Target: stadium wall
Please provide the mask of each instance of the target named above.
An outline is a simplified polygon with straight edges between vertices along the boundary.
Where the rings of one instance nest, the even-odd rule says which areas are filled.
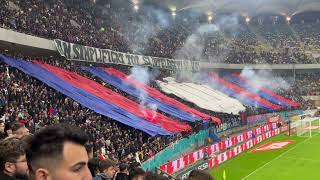
[[[43,38],[41,38],[25,34],[16,32],[11,30],[3,29],[5,28],[0,28],[0,43],[1,41],[3,42],[16,44],[26,46],[33,48],[38,48],[46,50],[57,51],[53,41]]]

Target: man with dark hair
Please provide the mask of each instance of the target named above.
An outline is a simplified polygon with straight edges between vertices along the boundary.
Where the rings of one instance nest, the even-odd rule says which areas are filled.
[[[24,137],[24,136],[28,136],[30,134],[28,129],[22,124],[18,122],[15,122],[11,127],[13,136],[20,139]]]
[[[86,144],[85,146],[89,159],[92,159],[93,157],[93,145],[89,144]]]
[[[152,173],[148,173],[148,176],[147,174],[144,180],[169,180],[169,178],[165,177],[164,176]]]
[[[99,163],[99,170],[100,174],[95,177],[94,180],[112,180],[114,177],[116,173],[116,167],[115,169],[116,164],[112,161],[109,159],[104,159],[106,160],[101,160]]]
[[[93,177],[95,177],[98,173],[99,175],[99,161],[100,161],[97,157],[95,158],[90,159],[88,163],[88,167]]]
[[[0,142],[0,179],[3,180],[27,179],[28,175],[28,168],[27,164],[25,151],[26,149],[26,145],[23,141],[16,138],[10,138]]]
[[[214,178],[207,172],[199,170],[193,170],[189,175],[188,180],[214,180]]]
[[[80,130],[80,129],[63,124],[58,125],[50,126],[43,129],[36,133],[32,138],[30,142],[29,148],[27,150],[27,159],[29,170],[29,179],[32,180],[92,180],[91,174],[88,168],[88,157],[85,145],[88,140],[87,135]]]
[[[4,132],[6,137],[12,137],[13,136],[12,133],[12,126],[11,128],[12,124],[13,123],[7,122],[5,124]]]
[[[138,168],[134,169],[134,170],[130,172],[130,179],[133,180],[144,180],[146,176],[146,174],[141,168]]]
[[[120,164],[119,168],[120,172],[118,173],[117,174],[115,179],[118,180],[129,180],[129,172],[128,168],[129,168],[127,164]]]

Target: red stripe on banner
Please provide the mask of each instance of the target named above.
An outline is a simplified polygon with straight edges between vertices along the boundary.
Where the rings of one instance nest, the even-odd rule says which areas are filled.
[[[269,101],[264,99],[259,96],[244,89],[219,77],[216,73],[209,73],[209,78],[213,79],[221,84],[222,84],[226,87],[239,94],[240,94],[245,97],[249,98],[266,106],[272,109],[278,110],[282,108],[281,106],[277,105],[274,104]]]
[[[265,93],[270,95],[280,100],[281,101],[286,103],[294,107],[298,107],[301,106],[299,103],[289,100],[281,96],[266,88],[260,87],[257,85],[253,83],[249,80],[240,76],[239,74],[232,74],[237,77],[249,85],[264,92]]]
[[[33,62],[49,71],[53,73],[61,79],[73,85],[74,86],[86,91],[102,99],[128,111],[148,121],[159,125],[165,129],[169,131],[175,132],[190,131],[191,127],[188,125],[167,117],[159,113],[153,111],[149,109],[145,109],[143,113],[140,106],[140,105],[109,89],[94,81],[69,71],[53,66],[35,61]]]
[[[119,78],[123,81],[124,81],[132,85],[137,88],[142,89],[146,92],[151,96],[161,101],[170,105],[172,105],[192,114],[202,119],[207,120],[211,119],[218,123],[221,123],[220,119],[203,113],[188,106],[172,98],[166,96],[156,89],[146,85],[141,82],[137,80],[132,78],[128,78],[129,76],[115,69],[111,68],[103,68],[104,71],[109,74]]]

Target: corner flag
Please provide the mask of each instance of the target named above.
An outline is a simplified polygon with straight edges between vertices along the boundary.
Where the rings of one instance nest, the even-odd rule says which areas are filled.
[[[226,171],[224,169],[223,174],[223,179],[226,180]]]

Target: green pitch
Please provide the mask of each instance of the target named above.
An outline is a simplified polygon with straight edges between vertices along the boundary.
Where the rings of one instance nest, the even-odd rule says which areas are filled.
[[[253,149],[269,142],[279,142],[289,140],[291,139],[296,141],[283,148],[284,149],[259,152],[254,153],[250,150],[245,152],[237,157],[228,161],[212,170],[211,173],[215,178],[215,180],[223,180],[223,171],[226,170],[226,179],[229,180],[320,180],[320,133],[313,133],[313,137],[309,138],[293,136],[289,137],[284,135],[279,135],[268,140],[256,146]]]

